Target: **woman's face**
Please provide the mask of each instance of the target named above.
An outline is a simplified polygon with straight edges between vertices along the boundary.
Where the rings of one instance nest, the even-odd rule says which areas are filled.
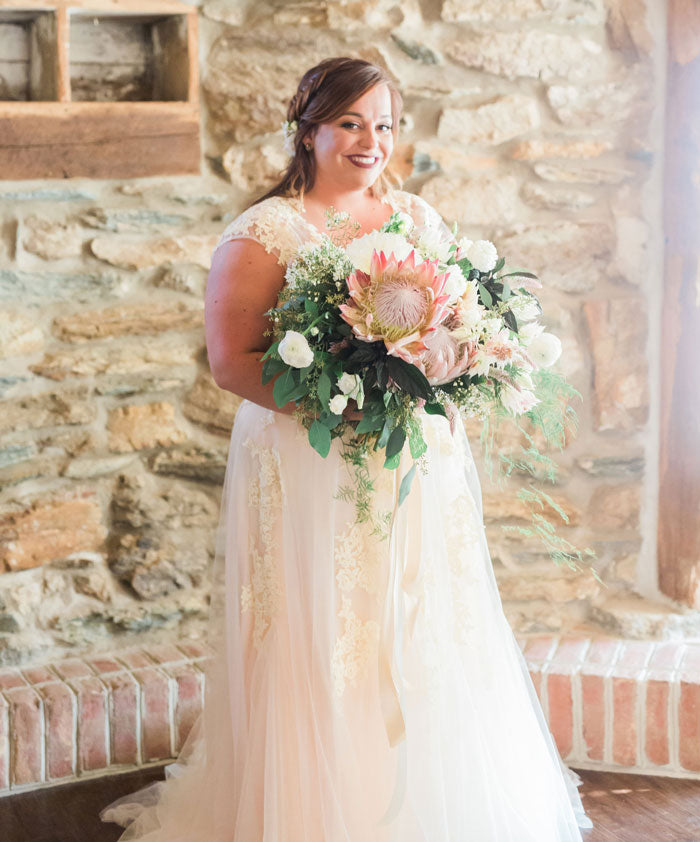
[[[388,87],[383,83],[370,89],[349,106],[346,112],[331,122],[318,125],[315,134],[310,138],[313,145],[312,153],[315,157],[317,169],[317,180],[342,191],[366,189],[372,185],[386,166],[393,151],[391,100]]]

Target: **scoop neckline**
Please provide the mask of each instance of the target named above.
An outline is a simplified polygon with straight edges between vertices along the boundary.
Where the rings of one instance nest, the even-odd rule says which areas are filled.
[[[282,198],[291,204],[293,210],[306,226],[314,231],[319,237],[330,239],[329,233],[320,229],[314,224],[304,217],[305,208],[302,197],[298,196],[287,196]],[[379,200],[384,204],[388,204],[394,213],[398,210],[397,203],[396,190],[390,188]],[[364,236],[367,234],[363,233],[357,235],[357,237]],[[351,219],[354,218],[347,212]],[[372,229],[373,232],[379,229]]]

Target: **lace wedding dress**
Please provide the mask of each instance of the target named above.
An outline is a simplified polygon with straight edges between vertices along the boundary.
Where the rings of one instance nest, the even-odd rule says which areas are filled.
[[[215,559],[211,641],[217,652],[209,668],[204,710],[176,763],[167,767],[167,779],[114,802],[101,813],[102,819],[128,826],[121,839],[149,842],[573,842],[582,838],[579,827],[591,827],[577,791],[580,779],[563,765],[549,731],[523,657],[502,610],[484,532],[480,483],[463,427],[438,416],[424,415],[427,473],[417,472],[409,496],[397,510],[390,537],[381,541],[366,523],[356,524],[354,505],[342,492],[354,482],[336,439],[325,460],[312,450],[295,418],[243,401],[232,430]],[[275,197],[251,207],[228,226],[219,243],[240,237],[254,238],[286,265],[300,246],[328,236],[306,222],[298,199]],[[376,487],[372,505],[377,521],[394,511],[401,477],[413,462],[406,452],[398,471],[385,470],[379,457],[368,466]],[[416,225],[433,225],[450,234],[437,213],[418,196],[394,190],[383,200],[412,217]]]

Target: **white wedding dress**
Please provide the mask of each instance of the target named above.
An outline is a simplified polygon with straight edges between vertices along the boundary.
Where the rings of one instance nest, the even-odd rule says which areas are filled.
[[[296,419],[244,401],[237,414],[231,437],[214,572],[212,642],[218,652],[209,670],[204,711],[167,779],[120,799],[101,812],[102,819],[128,825],[121,839],[148,842],[574,842],[582,839],[579,827],[591,827],[576,789],[581,780],[563,765],[549,731],[523,657],[502,610],[484,532],[479,480],[463,427],[438,416],[424,416],[427,473],[417,472],[409,496],[397,510],[390,538],[380,540],[366,523],[356,524],[354,505],[340,492],[354,482],[336,439],[325,460],[312,449]],[[304,220],[298,200],[275,197],[254,206],[228,225],[219,242],[239,237],[254,238],[285,265],[300,246],[326,236]],[[407,450],[397,472],[384,469],[378,454],[368,465],[376,487],[372,508],[378,520],[394,510],[400,479],[413,462]],[[439,215],[418,196],[393,190],[385,199],[393,208],[410,214],[417,225],[438,225],[450,235]]]

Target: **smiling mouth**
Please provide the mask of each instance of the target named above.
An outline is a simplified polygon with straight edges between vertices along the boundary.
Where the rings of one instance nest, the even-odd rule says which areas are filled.
[[[348,156],[349,160],[356,165],[363,167],[370,167],[375,165],[380,159],[378,156],[372,156],[352,155]]]

